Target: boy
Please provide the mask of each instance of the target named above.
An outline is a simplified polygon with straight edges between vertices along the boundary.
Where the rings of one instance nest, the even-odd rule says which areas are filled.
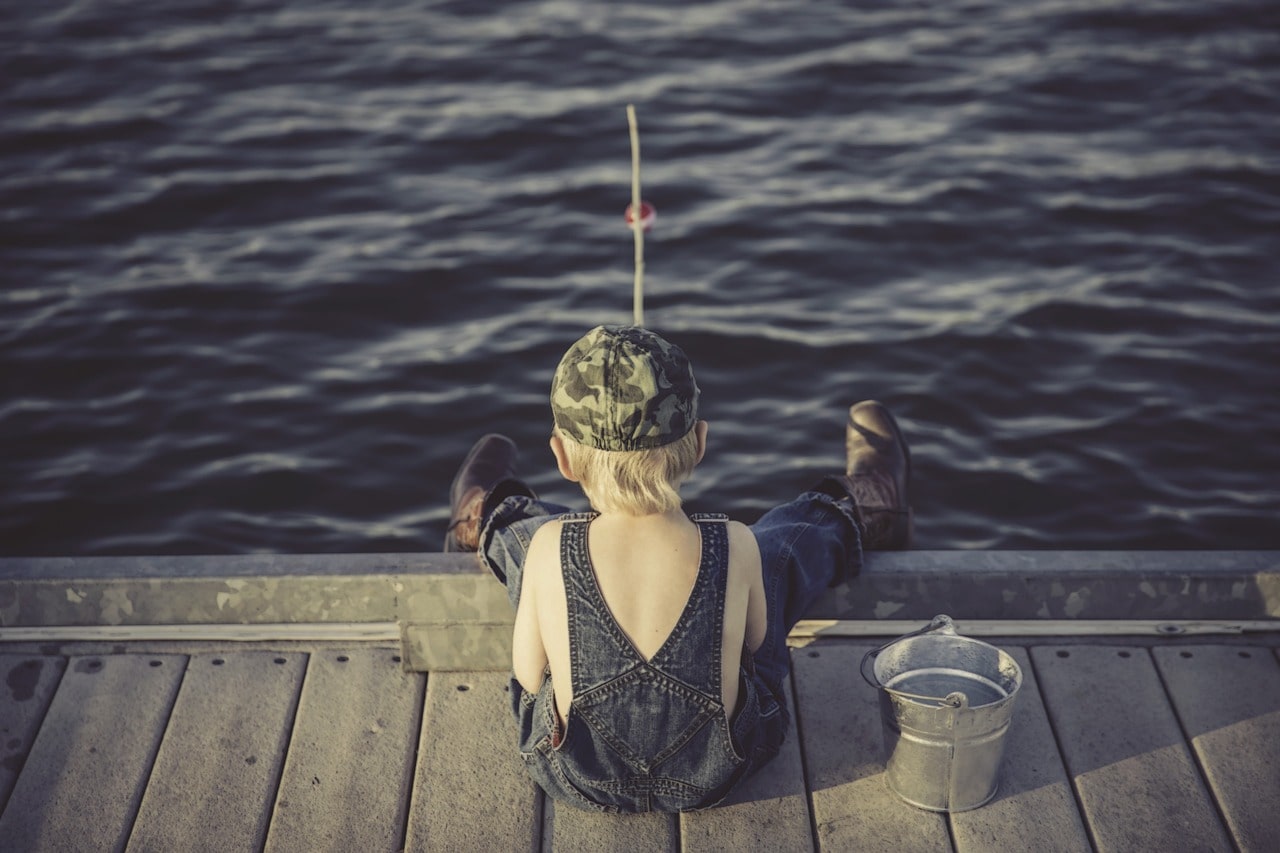
[[[550,444],[561,475],[580,484],[593,510],[579,513],[539,500],[515,475],[516,446],[502,435],[486,435],[471,449],[451,487],[452,518],[445,550],[478,550],[483,563],[506,585],[515,613],[511,692],[522,760],[547,795],[576,806],[608,812],[681,811],[714,806],[777,753],[788,728],[783,686],[790,665],[785,636],[823,589],[857,574],[864,548],[907,548],[912,521],[906,495],[910,464],[907,446],[890,412],[877,402],[861,402],[849,410],[846,474],[824,477],[812,490],[769,512],[750,528],[723,515],[684,515],[678,488],[705,454],[708,423],[697,418],[699,390],[682,350],[644,328],[600,326],[570,347],[553,378],[551,399],[554,427]]]

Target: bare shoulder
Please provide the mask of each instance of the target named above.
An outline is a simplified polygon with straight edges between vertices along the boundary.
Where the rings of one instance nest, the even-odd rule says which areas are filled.
[[[756,564],[760,563],[760,556],[759,547],[754,534],[749,527],[741,522],[732,520],[727,523],[727,531],[729,539],[731,553],[735,560],[747,560]]]
[[[552,547],[558,543],[563,522],[559,517],[548,520],[535,531],[530,544],[530,552],[535,548],[543,548]]]
[[[741,522],[729,521],[727,527],[729,543],[729,580],[732,585],[752,586],[761,575],[761,556],[756,538],[750,528]]]
[[[526,554],[524,566],[525,578],[541,577],[552,567],[558,566],[560,534],[562,523],[558,518],[547,522],[535,531]]]

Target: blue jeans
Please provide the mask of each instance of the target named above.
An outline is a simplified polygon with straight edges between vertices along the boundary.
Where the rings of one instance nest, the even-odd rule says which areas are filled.
[[[755,670],[770,688],[784,715],[783,688],[791,664],[785,638],[814,602],[827,588],[856,574],[862,564],[861,534],[851,502],[815,489],[768,511],[751,528],[761,550],[763,579],[767,605],[767,628],[765,640],[753,657]],[[499,581],[505,583],[513,609],[519,602],[524,558],[533,535],[541,525],[570,510],[563,506],[516,494],[486,508],[479,536],[480,556]]]

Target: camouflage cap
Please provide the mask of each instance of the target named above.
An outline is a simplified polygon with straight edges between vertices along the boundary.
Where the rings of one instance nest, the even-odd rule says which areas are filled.
[[[551,387],[551,406],[555,424],[567,438],[586,446],[609,451],[626,451],[659,447],[675,441],[687,434],[697,422],[698,388],[688,359],[682,350],[651,331],[635,326],[597,326],[570,347],[557,368]]]

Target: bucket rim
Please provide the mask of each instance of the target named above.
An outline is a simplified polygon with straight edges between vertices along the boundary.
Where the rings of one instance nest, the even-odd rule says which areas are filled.
[[[986,708],[1011,700],[1021,687],[1023,680],[1022,668],[1014,658],[1004,650],[989,643],[959,634],[951,617],[945,614],[939,614],[923,627],[893,639],[864,654],[860,664],[860,672],[864,680],[872,687],[887,694],[901,698],[959,710]],[[1008,687],[1003,684],[994,685],[1007,694],[999,699],[970,707],[966,694],[956,691],[944,697],[911,693],[893,688],[880,681],[874,665],[884,651],[900,643],[918,638],[926,638],[931,635],[956,639],[994,650],[1003,670],[1005,665],[1012,669],[1014,676],[1012,684]],[[868,662],[873,664],[870,675],[867,668]]]

